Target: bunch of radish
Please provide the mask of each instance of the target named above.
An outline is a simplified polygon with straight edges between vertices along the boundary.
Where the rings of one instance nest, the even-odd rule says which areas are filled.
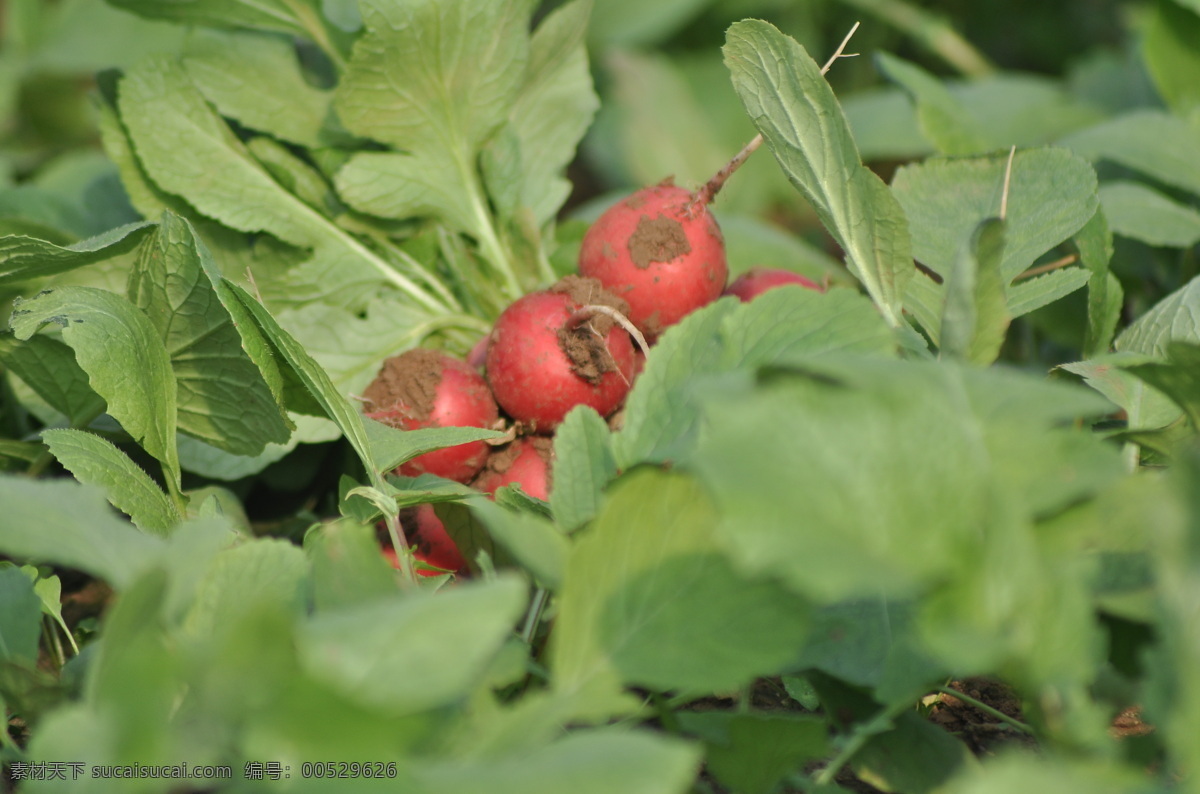
[[[504,485],[518,485],[531,496],[547,500],[551,486],[552,434],[571,409],[584,404],[606,418],[618,411],[644,361],[645,352],[669,326],[727,293],[746,301],[767,288],[791,282],[818,289],[814,283],[785,271],[754,271],[725,290],[728,273],[723,236],[707,205],[715,192],[711,183],[693,194],[669,181],[638,191],[608,209],[586,233],[580,250],[579,275],[567,276],[553,286],[522,296],[501,313],[488,337],[463,362],[439,351],[415,349],[389,360],[363,396],[365,415],[403,429],[440,426],[510,427],[514,440],[492,451],[484,441],[450,447],[413,458],[398,469],[399,475],[436,474],[493,494]],[[416,559],[429,565],[418,572],[463,571],[467,566],[430,505],[423,505],[408,517],[406,529]]]

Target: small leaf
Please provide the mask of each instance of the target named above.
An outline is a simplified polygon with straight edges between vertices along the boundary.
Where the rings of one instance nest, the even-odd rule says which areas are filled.
[[[1164,298],[1135,321],[1117,337],[1115,344],[1117,350],[1150,355],[1161,358],[1166,357],[1168,344],[1172,341],[1200,343],[1200,275],[1179,289]]]
[[[417,456],[434,450],[481,440],[500,438],[504,436],[504,432],[482,428],[462,427],[430,427],[406,431],[395,428],[364,416],[362,421],[375,469],[388,472]]]
[[[1010,286],[1008,290],[1008,309],[1014,317],[1019,317],[1049,304],[1087,285],[1093,276],[1087,269],[1076,267],[1066,267],[1027,279],[1023,279]]]
[[[166,536],[181,520],[177,511],[161,488],[139,467],[114,445],[98,436],[83,430],[44,430],[41,436],[53,455],[82,483],[102,487],[113,506],[130,516],[134,524],[144,531]]]
[[[1112,343],[1123,302],[1123,291],[1119,281],[1110,273],[1110,263],[1113,253],[1113,238],[1105,215],[1102,209],[1075,235],[1075,242],[1079,252],[1081,262],[1091,273],[1088,292],[1088,314],[1083,351],[1086,359],[1107,353]]]
[[[1125,369],[1168,396],[1186,412],[1194,428],[1200,429],[1200,343],[1171,342],[1167,349],[1167,361],[1160,363],[1149,363],[1129,366]]]
[[[940,348],[944,355],[985,365],[993,362],[998,357],[1011,317],[1006,306],[1005,285],[1000,270],[1006,235],[1006,223],[998,219],[988,219],[979,225],[947,275],[945,285],[946,301],[940,329]]]
[[[91,386],[107,403],[108,411],[137,442],[164,465],[167,474],[179,488],[180,474],[175,439],[177,406],[177,388],[168,353],[150,320],[122,297],[96,288],[67,286],[45,291],[28,300],[15,302],[11,322],[18,339],[27,339],[46,323],[61,325],[63,339],[74,351],[78,363],[88,374]]]
[[[495,504],[487,499],[472,499],[468,503],[471,510],[483,524],[492,538],[511,555],[516,562],[532,574],[539,584],[551,590],[558,590],[561,586],[570,546],[569,541],[547,520],[530,512],[519,513]]]
[[[592,519],[599,511],[604,489],[617,472],[609,427],[594,410],[582,405],[570,411],[555,433],[552,476],[553,488],[550,495],[551,506],[557,524],[568,532],[578,528]]]

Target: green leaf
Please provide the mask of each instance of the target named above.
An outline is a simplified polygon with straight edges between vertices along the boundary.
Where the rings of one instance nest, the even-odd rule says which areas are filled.
[[[1166,104],[1182,118],[1200,106],[1200,55],[1194,43],[1200,38],[1200,4],[1193,3],[1190,10],[1171,0],[1158,0],[1149,12],[1149,18],[1144,25],[1141,51],[1149,73]]]
[[[914,243],[913,256],[942,277],[950,271],[955,257],[983,220],[1000,216],[1009,153],[969,158],[932,160],[898,169],[891,188],[907,216]],[[1074,235],[1092,218],[1098,208],[1096,175],[1088,163],[1065,149],[1046,147],[1017,151],[1013,158],[1005,220],[1008,227],[1001,270],[1006,285],[1049,249]]]
[[[146,221],[121,226],[86,240],[64,247],[46,241],[24,236],[0,236],[0,286],[27,281],[65,272],[107,260],[130,251],[136,246],[152,225]]]
[[[441,448],[483,440],[499,438],[506,435],[500,431],[469,427],[430,427],[406,431],[397,429],[364,416],[362,422],[370,448],[374,468],[387,473],[416,456]]]
[[[611,435],[607,424],[594,410],[584,405],[570,411],[555,433],[552,475],[553,488],[549,496],[556,523],[566,531],[573,531],[591,520],[599,511],[605,487],[618,473],[612,450]]]
[[[521,203],[531,209],[540,226],[553,218],[571,191],[571,183],[562,177],[562,172],[574,157],[577,145],[590,125],[599,103],[592,86],[584,37],[593,0],[574,0],[552,11],[537,27],[530,42],[529,61],[525,82],[511,108],[509,120],[522,152]]]
[[[504,122],[523,85],[530,58],[529,20],[534,0],[503,0],[482,5],[464,0],[421,0],[400,5],[367,0],[361,4],[367,33],[357,41],[348,70],[338,87],[335,102],[340,119],[351,132],[403,149],[406,154],[372,153],[355,155],[336,177],[339,193],[349,204],[363,211],[394,218],[434,214],[459,230],[477,233],[491,225],[482,202],[482,187],[475,165],[483,145]]]
[[[684,451],[691,442],[699,416],[688,393],[691,379],[758,366],[799,355],[844,352],[891,354],[895,349],[894,338],[871,303],[851,290],[832,290],[826,294],[796,287],[773,289],[746,305],[727,298],[693,313],[666,332],[648,355],[646,367],[627,399],[624,427],[612,440],[618,468],[627,469],[641,461],[663,462]]]
[[[1104,211],[1099,209],[1096,214],[1074,238],[1082,263],[1092,274],[1089,281],[1087,326],[1083,348],[1084,358],[1091,358],[1108,352],[1113,340],[1123,303],[1123,290],[1118,280],[1110,273],[1110,263],[1113,253],[1113,239]]]
[[[1127,181],[1110,181],[1101,186],[1099,193],[1100,200],[1114,233],[1156,246],[1187,248],[1200,241],[1200,212],[1170,199],[1158,191],[1137,182]]]
[[[1041,791],[1059,794],[1139,794],[1147,791],[1147,782],[1144,775],[1128,764],[1119,764],[1102,758],[1077,759],[1060,755],[1048,756],[1012,753],[977,765],[971,765],[963,769],[947,790],[951,790],[957,794],[1008,794],[1019,791]]]
[[[222,280],[207,250],[186,220],[165,211],[156,232],[144,242],[128,279],[129,298],[150,318],[169,353],[178,389],[178,429],[233,454],[258,455],[268,443],[286,443],[293,428],[256,363],[242,347],[258,344],[257,359],[262,360],[265,351],[255,335],[242,336],[222,301],[216,287]]]
[[[339,393],[325,372],[293,337],[284,330],[260,302],[243,289],[230,281],[224,281],[225,288],[239,302],[256,324],[289,373],[303,386],[320,407],[325,416],[334,422],[346,437],[373,480],[378,481],[379,477],[363,418],[345,396]]]
[[[1008,309],[1014,317],[1019,317],[1049,304],[1085,286],[1090,282],[1092,275],[1087,269],[1076,267],[1066,267],[1026,279],[1022,279],[1008,288]]]
[[[309,269],[335,268],[336,276],[317,285],[321,295],[312,295],[347,305],[357,305],[388,281],[426,309],[441,310],[442,305],[414,284],[410,279],[277,183],[206,101],[179,63],[161,58],[146,61],[126,74],[120,83],[119,112],[138,158],[150,179],[162,190],[181,196],[203,214],[242,232],[267,232],[292,245],[315,250]],[[187,158],[178,157],[180,149],[190,152]]]
[[[974,154],[994,148],[984,131],[959,103],[942,82],[916,65],[881,51],[875,57],[876,63],[885,76],[902,87],[915,102],[917,120],[922,133],[942,155],[963,155]]]
[[[258,130],[288,142],[312,148],[325,144],[322,133],[332,100],[332,92],[314,87],[303,75],[293,42],[287,38],[252,33],[199,30],[192,33],[182,61],[193,83],[223,116],[234,119],[247,128]]]
[[[504,577],[493,581],[467,584],[433,595],[416,593],[320,613],[308,621],[300,631],[299,652],[303,665],[314,677],[330,685],[354,701],[395,714],[406,714],[446,705],[465,698],[499,650],[525,606],[526,587],[516,578]]]
[[[108,411],[143,448],[162,463],[168,477],[179,487],[180,475],[175,438],[177,407],[177,388],[167,351],[150,320],[122,297],[91,287],[62,287],[41,292],[32,299],[15,302],[11,320],[13,329],[19,339],[28,339],[42,326],[51,323],[61,326],[63,339],[74,351],[79,364],[88,374],[91,386],[107,403]]]
[[[726,690],[736,688],[757,676],[779,672],[795,657],[807,628],[807,605],[765,578],[744,580],[720,552],[714,530],[718,517],[708,496],[691,478],[641,467],[621,480],[612,490],[604,510],[570,550],[550,654],[555,690],[582,693],[616,709],[612,690],[619,682],[665,689]]]
[[[570,546],[569,541],[545,518],[529,512],[517,512],[500,506],[486,499],[471,499],[468,504],[473,514],[483,523],[492,539],[507,551],[517,563],[531,574],[539,584],[551,590],[558,590],[561,586]]]
[[[11,333],[0,334],[0,362],[8,371],[17,376],[52,407],[67,418],[73,427],[85,425],[105,411],[105,401],[90,387],[87,373],[80,367],[71,348],[59,340],[43,335],[35,335],[20,342]]]
[[[195,597],[184,623],[185,630],[194,637],[205,637],[234,624],[238,617],[252,611],[279,610],[287,614],[300,615],[304,609],[309,565],[304,553],[292,543],[277,539],[257,539],[220,551],[208,566],[198,584]]]
[[[39,481],[0,475],[0,504],[4,505],[5,520],[0,523],[0,549],[7,556],[15,559],[51,563],[84,571],[105,580],[119,591],[129,585],[139,572],[155,562],[164,546],[161,540],[138,531],[114,514],[100,489],[66,480]]]
[[[946,782],[965,768],[970,768],[973,757],[965,744],[940,727],[914,713],[905,713],[896,719],[892,729],[871,738],[851,761],[852,768],[859,778],[885,791],[903,791],[912,794],[924,794],[935,791],[941,791]]]
[[[265,29],[311,38],[310,23],[317,21],[309,3],[295,3],[288,0],[191,0],[185,3],[175,2],[164,3],[157,0],[108,0],[112,5],[152,19],[159,19],[201,27]]]
[[[1006,307],[1005,286],[1000,270],[1007,230],[1005,221],[990,218],[977,226],[969,242],[956,259],[946,278],[945,287],[946,299],[940,330],[940,347],[943,355],[984,365],[992,363],[998,357],[1011,317]]]
[[[1066,137],[1060,143],[1093,160],[1109,160],[1149,176],[1165,184],[1181,188],[1200,196],[1200,143],[1193,127],[1183,119],[1156,110],[1139,110],[1130,112]]]
[[[1186,412],[1194,428],[1200,429],[1200,343],[1171,342],[1167,348],[1167,361],[1160,363],[1149,363],[1129,366],[1125,369],[1169,397]]]
[[[38,653],[38,644],[41,632],[42,605],[31,581],[21,569],[13,565],[0,565],[0,662],[25,666],[31,668],[36,664]]]
[[[314,603],[317,610],[335,609],[361,604],[393,594],[397,588],[394,574],[384,559],[373,526],[350,521],[339,521],[324,524],[319,531],[306,536],[306,549],[311,559]]]
[[[848,125],[831,90],[817,66],[801,46],[764,21],[747,20],[730,26],[724,52],[736,89],[753,120],[790,180],[812,205],[825,226],[846,253],[851,271],[861,280],[890,325],[899,327],[905,286],[913,274],[908,229],[903,212],[882,181],[862,165]]]
[[[785,776],[802,768],[805,762],[824,757],[830,750],[824,718],[809,715],[714,712],[683,712],[677,716],[684,731],[698,735],[705,742],[707,769],[720,781],[731,789],[744,794],[770,794]]]
[[[81,482],[103,488],[110,503],[127,515],[138,528],[151,533],[165,536],[175,528],[181,519],[179,513],[160,487],[124,453],[111,443],[93,434],[80,430],[44,430],[41,437],[56,459]]]
[[[1152,362],[1154,358],[1141,354],[1118,353],[1094,357],[1085,361],[1063,364],[1060,368],[1083,377],[1085,382],[1127,413],[1127,426],[1132,430],[1141,430],[1162,428],[1178,420],[1182,414],[1180,408],[1169,398],[1126,370],[1130,366]]]
[[[1200,277],[1195,277],[1180,289],[1167,296],[1136,320],[1117,337],[1115,344],[1117,350],[1150,355],[1162,358],[1166,356],[1168,344],[1172,341],[1200,343]]]
[[[901,597],[961,568],[983,536],[1007,530],[1011,517],[998,515],[995,504],[1006,495],[1019,515],[1032,516],[1054,512],[1102,486],[1122,471],[1118,455],[1088,435],[1057,428],[1071,413],[1095,414],[1111,409],[1084,389],[1055,387],[1011,372],[959,368],[948,364],[830,357],[768,372],[762,384],[713,390],[702,398],[705,430],[694,453],[679,463],[697,471],[711,491],[722,518],[717,529],[723,545],[743,570],[758,576],[781,576],[789,585],[823,603],[858,597]]]

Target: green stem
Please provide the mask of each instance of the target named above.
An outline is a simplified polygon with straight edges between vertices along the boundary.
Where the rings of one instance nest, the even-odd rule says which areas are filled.
[[[934,691],[951,696],[979,710],[1021,732],[1033,736],[1037,735],[1032,727],[1010,716],[987,704],[948,686],[937,686]]]
[[[328,36],[328,32],[313,8],[295,0],[285,0],[286,7],[294,14],[313,41],[325,52],[339,72],[344,72],[346,67],[346,61]]]
[[[469,193],[471,205],[471,212],[475,220],[475,233],[483,253],[488,260],[500,273],[504,279],[507,296],[510,300],[516,300],[524,293],[512,267],[509,255],[502,245],[496,233],[482,197],[482,188],[476,175],[462,157],[455,157],[460,175]]]
[[[531,645],[533,637],[545,606],[548,601],[549,591],[543,587],[538,587],[536,591],[520,636],[525,645]]]
[[[406,587],[415,588],[417,584],[416,574],[408,544],[407,539],[396,515],[387,513],[384,518],[389,535],[401,566],[403,581]]]
[[[947,21],[940,17],[902,0],[842,0],[846,4],[871,14],[895,27],[918,41],[964,75],[979,77],[994,72],[995,68],[977,49],[953,29]]]
[[[857,727],[839,753],[813,780],[818,785],[831,785],[839,773],[866,744],[873,737],[887,730],[897,715],[912,707],[911,703],[902,700],[887,707],[869,721]]]

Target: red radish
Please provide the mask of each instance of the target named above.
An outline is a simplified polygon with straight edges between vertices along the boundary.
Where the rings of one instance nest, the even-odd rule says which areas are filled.
[[[474,484],[478,489],[494,495],[499,488],[506,485],[519,484],[525,493],[539,499],[548,500],[551,482],[551,465],[553,450],[550,439],[543,437],[523,437],[515,440],[504,448],[494,452],[486,467]]]
[[[603,285],[630,304],[629,320],[651,340],[693,311],[717,299],[725,287],[728,271],[722,233],[703,200],[669,181],[638,191],[606,211],[584,235],[578,266],[582,275],[598,279]]]
[[[743,302],[748,302],[764,292],[776,287],[793,284],[812,290],[823,292],[824,288],[804,276],[787,270],[756,267],[744,273],[732,282],[723,293],[737,297]]]
[[[482,375],[466,363],[439,351],[423,349],[414,349],[386,361],[376,378],[363,394],[368,417],[405,430],[427,427],[449,427],[462,426],[491,428],[499,421],[498,408]],[[465,483],[472,479],[486,462],[490,448],[484,441],[477,441],[425,453],[401,465],[397,470],[402,475],[411,476],[428,473]]]
[[[550,433],[576,404],[588,405],[605,417],[618,407],[628,391],[634,369],[634,348],[630,335],[609,316],[587,307],[597,306],[626,315],[627,305],[604,290],[597,281],[569,275],[549,290],[531,293],[515,301],[500,315],[493,329],[486,359],[487,379],[497,402],[513,418],[534,432]]]
[[[407,538],[414,546],[414,559],[433,567],[457,573],[467,570],[467,562],[453,541],[449,536],[431,504],[422,504],[413,509],[401,511],[401,520],[404,525]],[[395,568],[399,569],[400,564],[395,551],[390,542],[385,541],[382,550],[385,557]],[[418,568],[416,574],[426,576],[439,575],[439,571]]]

